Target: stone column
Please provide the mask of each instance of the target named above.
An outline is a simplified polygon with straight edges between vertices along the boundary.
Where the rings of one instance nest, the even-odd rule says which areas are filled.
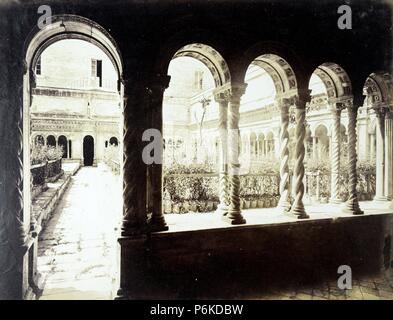
[[[385,163],[385,131],[385,117],[386,109],[383,105],[379,107],[375,107],[374,110],[377,118],[376,125],[376,194],[374,198],[375,201],[386,201],[385,193],[384,189],[385,185],[384,179]]]
[[[304,180],[303,180],[305,173],[304,163],[305,153],[305,145],[304,147],[306,130],[305,124],[306,118],[306,104],[310,97],[308,92],[301,92],[297,98],[295,102],[296,110],[295,116],[296,126],[295,133],[296,141],[295,154],[294,177],[293,176],[294,184],[294,201],[291,208],[291,213],[297,216],[298,219],[305,219],[310,217],[306,214],[303,202],[304,190]]]
[[[220,203],[217,209],[222,215],[227,215],[230,202],[229,192],[228,169],[228,109],[229,91],[228,90],[215,93],[215,99],[219,105],[219,111],[218,132],[220,141],[219,160],[219,197]]]
[[[393,111],[389,111],[385,116],[385,186],[384,190],[385,192],[385,196],[387,200],[393,200]]]
[[[151,217],[148,222],[151,231],[164,231],[169,229],[165,221],[163,212],[162,197],[163,183],[162,174],[163,152],[163,148],[161,148],[161,152],[159,155],[160,160],[159,163],[152,163],[149,167],[150,179],[151,185],[150,183],[151,188],[150,192],[152,204],[151,203],[152,212]],[[153,80],[152,84],[148,86],[149,102],[149,111],[151,114],[151,128],[157,129],[163,136],[163,96],[165,89],[169,86],[170,76],[163,76]]]
[[[374,133],[370,133],[369,138],[370,136],[369,152],[370,156],[369,156],[371,161],[372,160],[375,158],[375,148],[376,150],[375,142],[376,138],[375,140],[375,135]]]
[[[330,203],[337,204],[343,201],[339,198],[340,176],[340,169],[341,147],[341,112],[343,108],[343,104],[339,103],[335,103],[331,105],[331,112],[333,119],[333,123],[331,137],[331,184],[331,192]]]
[[[356,148],[357,144],[357,136],[356,129],[357,115],[358,107],[353,105],[352,100],[346,104],[348,115],[348,158],[349,162],[348,169],[349,183],[348,188],[349,196],[347,201],[343,209],[343,212],[355,215],[363,214],[363,211],[360,209],[358,200],[356,186],[357,188],[357,152]]]
[[[277,207],[280,211],[287,212],[290,210],[289,185],[289,164],[288,166],[289,158],[289,133],[288,129],[289,125],[289,109],[291,100],[287,99],[282,99],[278,102],[281,116],[280,121],[280,183],[279,187],[280,197]]]
[[[142,158],[142,135],[145,124],[144,120],[146,116],[145,110],[140,106],[145,106],[148,102],[147,95],[145,87],[141,84],[135,85],[137,81],[129,80],[123,80],[124,88],[124,152],[123,159],[124,172],[123,183],[123,196],[124,202],[123,213],[122,236],[126,237],[131,236],[137,236],[145,233],[147,225],[146,216],[146,188],[147,170]]]
[[[252,158],[252,154],[251,139],[251,134],[249,131],[246,135],[247,141],[247,145],[246,143],[247,149],[247,153],[248,159],[251,159]]]
[[[230,200],[230,206],[228,212],[224,219],[232,224],[244,224],[246,222],[241,213],[240,204],[240,180],[239,173],[240,169],[239,156],[239,124],[240,114],[239,110],[241,97],[245,92],[246,84],[240,85],[232,85],[230,89],[230,96],[228,118],[228,152],[229,168]]]
[[[312,136],[312,152],[313,158],[315,161],[318,157],[317,152],[317,138],[314,134],[314,136]]]

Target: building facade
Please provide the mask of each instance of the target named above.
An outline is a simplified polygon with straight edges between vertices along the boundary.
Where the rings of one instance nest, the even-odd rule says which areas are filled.
[[[116,72],[108,56],[97,47],[85,41],[73,39],[56,42],[44,50],[39,59],[35,71],[36,86],[32,91],[31,120],[31,138],[33,144],[39,143],[52,146],[61,146],[63,150],[63,158],[81,161],[86,165],[92,165],[104,160],[105,152],[110,145],[118,146],[121,140],[121,99],[117,89],[118,85]]]

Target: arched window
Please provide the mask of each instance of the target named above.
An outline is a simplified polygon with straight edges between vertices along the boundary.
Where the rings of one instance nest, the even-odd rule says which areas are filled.
[[[41,146],[45,145],[45,141],[43,136],[41,135],[37,135],[35,138],[35,145],[43,145]]]
[[[67,139],[64,135],[60,135],[58,139],[58,146],[62,148],[63,154],[62,158],[67,158],[68,156],[68,146]]]
[[[109,145],[119,146],[118,145],[118,139],[115,137],[111,137],[109,141]]]
[[[53,135],[49,135],[47,138],[47,146],[55,147],[56,145],[56,139]]]

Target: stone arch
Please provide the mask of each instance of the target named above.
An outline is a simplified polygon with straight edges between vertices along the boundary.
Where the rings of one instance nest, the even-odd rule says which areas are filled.
[[[63,158],[67,158],[68,156],[68,140],[66,136],[64,135],[60,135],[58,138],[58,146],[63,148]]]
[[[310,127],[312,137],[313,135],[314,137],[317,133],[317,130],[321,128],[325,128],[326,129],[326,133],[329,137],[331,133],[331,126],[329,126],[324,122],[319,122],[314,125],[315,126]]]
[[[250,150],[252,155],[256,155],[257,145],[257,135],[253,130],[250,134],[250,146],[251,150]]]
[[[275,54],[269,53],[259,56],[251,62],[251,64],[259,66],[267,72],[273,81],[276,91],[276,96],[287,94],[296,93],[297,91],[297,81],[296,76],[294,71],[287,61],[281,57]]]
[[[113,136],[109,139],[109,145],[113,145],[118,146],[119,142],[117,137]]]
[[[53,135],[48,135],[46,139],[46,142],[47,146],[51,146],[54,147],[56,146],[56,142],[57,140],[55,136]]]
[[[317,67],[314,72],[322,81],[326,89],[328,98],[328,102],[335,102],[341,98],[352,98],[352,85],[349,77],[345,70],[342,67],[335,63],[327,62],[329,63],[324,63]]]
[[[317,139],[318,153],[318,157],[320,160],[322,156],[322,152],[327,152],[325,153],[329,154],[330,146],[329,134],[328,127],[325,123],[320,123],[316,126],[314,134]]]
[[[323,132],[327,134],[325,135],[329,135],[329,131],[328,126],[324,123],[319,123],[315,126],[314,133],[316,135],[317,135]]]
[[[95,45],[107,54],[119,76],[120,80],[123,72],[122,68],[123,64],[120,52],[116,43],[109,33],[103,27],[91,20],[80,16],[65,14],[63,15],[56,15],[52,16],[52,23],[44,28],[40,29],[36,27],[31,31],[25,42],[25,61],[27,69],[34,75],[33,71],[38,59],[43,51],[52,44],[60,40],[69,39],[77,39],[86,41]]]
[[[388,107],[392,109],[393,107],[393,76],[389,73],[383,71],[379,71],[369,75],[364,84],[363,93],[366,97],[365,102],[365,106],[370,107],[377,104],[384,104]]]
[[[45,145],[45,137],[43,135],[38,133],[34,135],[32,141],[33,141],[35,145]]]
[[[189,44],[182,47],[178,50],[176,52],[172,58],[172,60],[178,57],[190,57],[198,60],[204,64],[210,71],[214,79],[216,87],[219,87],[231,82],[231,77],[228,65],[220,53],[210,46],[200,43],[192,43],[194,44]]]
[[[31,178],[30,169],[30,152],[22,152],[22,150],[29,150],[31,125],[30,110],[32,99],[31,93],[36,84],[34,70],[38,59],[45,48],[57,41],[68,39],[77,39],[86,41],[95,45],[108,55],[114,66],[118,74],[118,78],[122,80],[123,67],[121,55],[115,42],[106,30],[94,22],[86,18],[74,15],[56,15],[52,17],[52,23],[47,25],[40,30],[37,26],[33,28],[25,40],[23,52],[23,93],[20,104],[23,108],[14,119],[14,125],[16,129],[16,139],[19,139],[18,147],[15,151],[15,160],[11,169],[15,173],[14,176],[15,181],[24,181],[15,185],[17,190],[13,193],[17,194],[12,210],[17,218],[26,223],[30,221],[30,207],[31,202],[30,185]],[[120,80],[118,86],[119,95],[122,91],[122,85]],[[21,237],[25,236],[21,233]]]

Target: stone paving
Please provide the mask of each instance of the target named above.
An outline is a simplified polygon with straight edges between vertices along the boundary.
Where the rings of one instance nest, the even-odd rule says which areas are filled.
[[[122,200],[119,176],[115,176],[103,163],[96,167],[82,167],[72,179],[55,212],[40,236],[38,258],[38,270],[44,278],[44,290],[40,299],[113,299],[117,285],[117,231],[120,225]]]
[[[294,287],[286,289],[271,289],[263,295],[251,297],[248,299],[277,300],[393,300],[393,276],[381,275],[380,276],[368,277],[360,279],[354,279],[352,283],[352,289],[342,290],[338,288],[336,281],[327,282],[310,287]]]

